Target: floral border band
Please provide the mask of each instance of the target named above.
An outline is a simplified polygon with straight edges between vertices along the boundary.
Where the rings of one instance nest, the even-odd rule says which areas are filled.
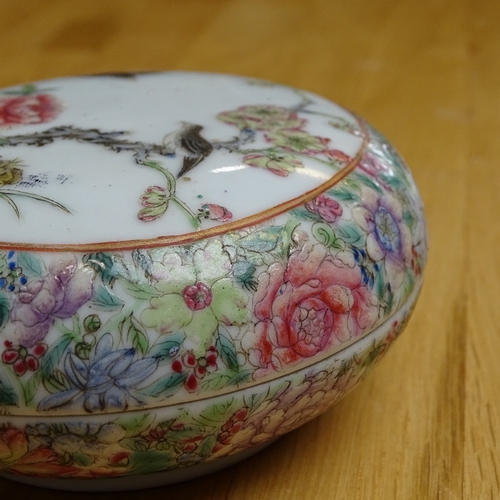
[[[249,389],[233,395],[215,398],[204,402],[190,403],[176,409],[160,409],[147,412],[138,411],[126,415],[76,416],[70,420],[63,417],[20,417],[0,416],[0,473],[7,475],[83,479],[108,478],[168,471],[194,466],[251,449],[291,431],[318,416],[349,392],[371,371],[404,328],[410,312],[399,315],[384,333],[361,348],[354,346],[349,355],[334,362],[329,360],[296,374],[270,382],[257,391]]]

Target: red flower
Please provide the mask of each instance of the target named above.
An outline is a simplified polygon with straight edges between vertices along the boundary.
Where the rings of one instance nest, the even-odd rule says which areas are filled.
[[[347,163],[351,161],[352,159],[350,156],[339,150],[335,149],[330,149],[325,151],[325,154],[331,159],[337,160],[342,163]]]
[[[31,350],[31,352],[24,346],[13,347],[13,343],[5,340],[4,345],[8,348],[2,353],[1,358],[4,363],[13,366],[14,371],[18,376],[22,376],[28,371],[35,371],[40,367],[39,360],[47,350],[47,344],[43,343],[37,343]]]
[[[200,215],[205,218],[206,218],[220,222],[225,222],[231,219],[233,215],[228,209],[222,206],[215,204],[204,204],[200,210]]]
[[[196,311],[204,309],[210,305],[212,301],[213,297],[211,289],[205,284],[201,282],[198,282],[193,285],[187,286],[182,290],[181,294],[184,298],[185,302],[187,306],[190,310]]]
[[[109,462],[114,465],[120,464],[121,465],[127,465],[130,453],[131,452],[125,451],[121,451],[113,454],[109,457]]]
[[[322,217],[325,221],[330,223],[334,222],[342,215],[343,211],[342,207],[340,206],[338,202],[327,196],[321,194],[309,202],[305,206],[310,212],[315,213]]]
[[[265,372],[279,369],[283,366],[296,363],[359,335],[374,324],[378,316],[375,296],[364,286],[360,268],[353,263],[347,264],[342,259],[349,262],[348,256],[338,255],[334,258],[322,245],[307,244],[291,256],[287,266],[280,263],[273,264],[267,272],[261,274],[256,294],[254,311],[259,321],[256,326],[257,344],[251,353],[252,361],[263,368]],[[266,374],[259,372],[258,376]]]
[[[8,125],[19,124],[19,125],[44,123],[52,120],[56,118],[60,111],[61,107],[56,98],[47,94],[40,94],[38,95],[26,95],[7,98],[0,98],[0,125]]]
[[[215,347],[211,346],[204,356],[197,358],[195,356],[192,352],[185,353],[181,358],[181,360],[177,359],[173,361],[171,366],[173,371],[177,373],[182,373],[186,367],[188,374],[184,383],[185,388],[190,392],[195,392],[198,386],[198,381],[204,377],[206,373],[214,371],[218,368],[217,363],[217,352]]]
[[[248,408],[243,407],[232,415],[229,418],[222,426],[218,435],[217,436],[217,443],[212,452],[218,451],[222,445],[228,445],[236,434],[242,429],[243,425],[248,413]]]

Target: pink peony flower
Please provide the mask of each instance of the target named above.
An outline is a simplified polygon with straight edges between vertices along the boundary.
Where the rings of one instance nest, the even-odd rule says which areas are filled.
[[[27,95],[5,98],[0,98],[0,125],[17,125],[36,124],[48,122],[56,118],[61,109],[61,106],[55,97],[47,94],[40,94],[38,95]]]
[[[364,285],[360,268],[343,255],[331,256],[323,246],[306,243],[301,249],[292,254],[286,266],[280,263],[273,264],[268,271],[261,274],[254,302],[254,312],[259,321],[256,326],[257,344],[249,351],[252,362],[263,369],[257,376],[261,376],[272,370],[278,370],[284,366],[296,363],[360,335],[374,324],[378,317],[376,298]]]
[[[325,195],[321,194],[309,202],[305,206],[310,212],[315,213],[322,217],[326,222],[332,223],[336,221],[342,214],[343,210],[339,203],[331,198]]]

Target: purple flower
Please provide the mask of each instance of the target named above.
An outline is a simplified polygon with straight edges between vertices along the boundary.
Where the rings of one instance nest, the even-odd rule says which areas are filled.
[[[78,267],[76,258],[70,256],[57,261],[50,266],[48,274],[41,279],[29,281],[19,292],[10,314],[11,327],[13,331],[13,342],[29,348],[44,339],[54,322],[55,318],[70,318],[85,303],[93,296],[94,290],[93,282],[94,276],[94,270],[88,266]]]
[[[388,194],[380,196],[371,189],[364,189],[362,193],[362,202],[352,210],[353,218],[367,234],[367,253],[375,261],[384,261],[387,277],[393,288],[398,288],[403,282],[405,269],[410,264],[412,256],[411,249],[411,236],[408,228],[403,218],[403,207],[397,199]]]

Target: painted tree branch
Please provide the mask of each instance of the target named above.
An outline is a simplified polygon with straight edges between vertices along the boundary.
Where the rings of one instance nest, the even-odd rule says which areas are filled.
[[[75,140],[79,142],[101,145],[115,152],[129,151],[134,153],[135,163],[142,164],[148,160],[150,155],[154,153],[163,156],[175,156],[175,149],[168,145],[150,143],[139,141],[131,141],[124,138],[129,132],[121,131],[103,132],[97,129],[84,129],[71,126],[51,127],[45,131],[29,134],[0,137],[0,147],[24,145],[40,147],[52,143],[57,140]],[[229,141],[216,141],[212,143],[214,148],[233,150],[253,140],[256,132],[244,129],[237,137]]]

